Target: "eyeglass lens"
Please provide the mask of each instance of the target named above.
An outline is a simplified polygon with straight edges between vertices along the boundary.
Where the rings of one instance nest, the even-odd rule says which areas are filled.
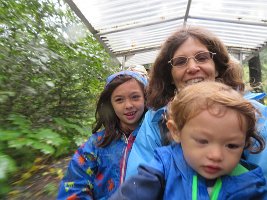
[[[171,62],[172,65],[175,66],[182,66],[186,65],[189,59],[192,58],[197,62],[200,63],[204,63],[211,59],[212,57],[212,53],[210,52],[202,52],[195,55],[196,56],[190,57],[180,56],[172,59]]]

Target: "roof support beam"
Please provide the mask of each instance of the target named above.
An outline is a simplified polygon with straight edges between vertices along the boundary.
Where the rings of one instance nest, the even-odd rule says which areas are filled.
[[[163,23],[170,22],[177,20],[181,20],[184,19],[184,24],[185,26],[188,18],[193,19],[203,20],[210,21],[222,22],[229,23],[241,24],[248,25],[261,26],[266,27],[267,25],[267,23],[256,23],[244,21],[230,20],[225,20],[213,18],[209,18],[194,16],[190,16],[187,10],[190,9],[191,0],[189,0],[188,3],[187,9],[185,15],[186,16],[181,17],[169,18],[171,19],[159,21],[150,23],[146,23],[133,26],[125,28],[117,28],[116,30],[108,31],[104,31],[100,33],[95,33],[98,35],[105,35],[113,33],[117,33],[120,32],[134,29],[139,28],[155,25]],[[68,1],[72,1],[70,0],[65,0]]]
[[[186,11],[184,18],[184,21],[183,26],[185,26],[186,25],[189,14],[191,4],[191,0],[188,0]]]
[[[204,20],[210,21],[221,22],[229,23],[240,24],[248,25],[259,26],[267,27],[267,23],[261,23],[251,22],[245,21],[233,20],[221,19],[213,18],[201,17],[192,16],[188,17],[191,19]]]
[[[137,53],[142,53],[146,52],[160,49],[160,45],[158,46],[147,48],[132,50],[130,50],[119,52],[114,55],[118,56],[122,56],[127,55],[125,56],[133,55]]]
[[[146,27],[159,24],[163,23],[170,22],[177,20],[181,20],[185,18],[183,17],[174,17],[176,18],[172,18],[165,20],[159,21],[147,23],[144,23],[136,25],[129,27],[121,28],[117,28],[116,30],[108,31],[104,31],[96,34],[101,35],[105,35],[109,34],[116,33],[124,31],[131,30],[133,29]]]
[[[111,57],[115,59],[118,64],[120,64],[120,63],[114,54],[103,41],[99,35],[98,35],[96,30],[93,27],[82,13],[80,10],[72,0],[65,0],[70,7],[76,14],[81,20],[93,35],[104,48]]]

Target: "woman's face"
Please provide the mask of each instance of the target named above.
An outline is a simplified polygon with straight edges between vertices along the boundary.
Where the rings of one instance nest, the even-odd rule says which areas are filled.
[[[211,81],[215,81],[215,77],[217,76],[217,72],[215,68],[215,64],[213,60],[214,59],[211,59],[205,62],[201,63],[197,63],[193,58],[195,55],[201,52],[208,52],[208,50],[206,46],[201,43],[198,39],[193,38],[189,37],[175,52],[173,58],[175,58],[179,56],[192,57],[192,58],[188,60],[187,64],[185,66],[181,67],[177,67],[173,66],[171,71],[172,75],[173,81],[177,89],[180,89],[188,85],[203,81],[209,80]]]

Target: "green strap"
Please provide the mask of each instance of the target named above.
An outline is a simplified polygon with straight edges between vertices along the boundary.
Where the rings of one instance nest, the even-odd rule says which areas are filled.
[[[222,186],[222,182],[220,178],[218,178],[215,183],[214,188],[213,186],[212,192],[210,198],[212,200],[217,200]],[[197,200],[198,188],[198,179],[197,175],[195,175],[193,176],[192,191],[192,200]],[[230,176],[236,176],[244,173],[248,171],[245,167],[240,164],[238,164],[231,173]]]
[[[216,182],[214,186],[211,194],[211,198],[209,199],[213,200],[217,200],[221,189],[222,183],[221,179],[219,177],[216,181]]]
[[[197,184],[198,180],[198,179],[196,175],[193,176],[192,192],[192,200],[197,200],[197,196],[198,190],[197,192],[198,189],[198,185],[197,187],[198,183]]]
[[[222,183],[221,179],[219,177],[216,181],[212,191],[210,199],[213,200],[217,200],[221,189]],[[192,190],[192,200],[197,200],[198,188],[198,178],[195,174],[193,177]]]

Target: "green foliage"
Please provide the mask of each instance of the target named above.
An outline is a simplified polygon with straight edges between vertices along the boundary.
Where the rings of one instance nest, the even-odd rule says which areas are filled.
[[[76,120],[59,118],[54,118],[55,123],[57,126],[58,131],[62,132],[61,133],[61,135],[63,135],[67,138],[66,141],[74,141],[72,142],[76,145],[74,146],[78,146],[85,142],[91,134],[92,130],[91,126],[81,126],[71,122]],[[70,148],[67,148],[63,147],[67,144],[64,144],[60,149],[62,152],[57,153],[60,155],[64,153],[63,151],[66,151]],[[89,124],[91,124],[94,122],[94,118],[91,118],[91,121],[89,118],[86,122]],[[68,146],[71,146],[71,144],[68,144]],[[76,133],[74,134],[69,134],[71,133]]]
[[[0,142],[0,186],[1,184],[0,191],[0,197],[2,196],[9,191],[10,187],[7,183],[6,185],[7,175],[7,174],[12,173],[16,171],[16,164],[14,160],[9,156],[1,152],[1,146],[2,148],[1,141]]]
[[[8,187],[3,181],[7,179],[9,175],[17,170],[23,171],[30,167],[35,157],[45,155],[57,157],[71,152],[91,134],[91,126],[94,119],[95,102],[104,84],[105,77],[117,68],[111,58],[62,0],[55,1],[43,0],[14,0],[10,1],[0,0],[0,109],[0,176],[1,186],[0,197]]]
[[[8,157],[4,153],[6,161],[13,166],[15,162],[26,160],[26,162],[33,162],[35,155],[36,157],[39,153],[47,154],[51,154],[51,155],[55,153],[57,147],[64,143],[64,141],[59,134],[55,132],[49,128],[32,128],[32,124],[25,116],[12,114],[8,117],[7,121],[9,124],[8,128],[4,129],[0,128],[0,140],[1,150],[4,152],[15,151],[20,153],[14,153]],[[27,160],[29,155],[26,154],[30,152],[33,157],[29,160]],[[6,173],[1,177],[5,178]],[[7,170],[3,170],[4,172],[8,172]]]
[[[262,83],[262,87],[263,91],[267,93],[267,48],[266,48],[262,50],[259,55],[261,64]],[[249,86],[249,70],[248,63],[245,63],[243,67],[244,77],[246,85]]]
[[[58,190],[58,186],[52,183],[50,183],[44,187],[44,191],[47,195],[54,196],[56,198],[55,194],[56,194]]]
[[[260,51],[260,56],[262,71],[261,70],[262,74],[262,84],[264,92],[266,92],[267,94],[267,48],[265,48],[261,53]]]
[[[0,153],[0,180],[6,178],[6,174],[9,172],[12,172],[16,170],[16,166],[14,160],[10,157],[6,155]]]

